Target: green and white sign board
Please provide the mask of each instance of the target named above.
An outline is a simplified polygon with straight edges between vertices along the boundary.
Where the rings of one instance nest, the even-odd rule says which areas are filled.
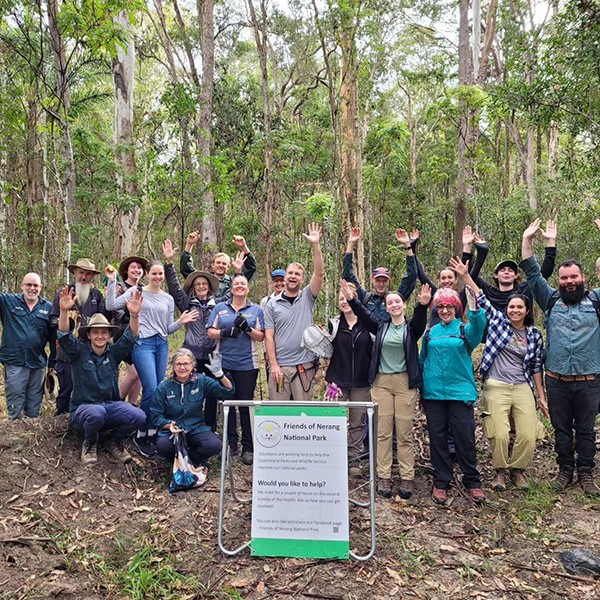
[[[261,406],[256,408],[254,427],[255,434],[253,475],[251,553],[257,556],[274,556],[349,559],[348,475],[347,466],[347,407]]]

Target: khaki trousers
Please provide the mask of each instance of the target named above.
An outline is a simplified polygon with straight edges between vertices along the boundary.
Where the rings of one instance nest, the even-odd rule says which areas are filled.
[[[397,374],[377,374],[371,393],[372,401],[378,404],[377,463],[378,478],[391,479],[392,461],[392,440],[394,420],[396,425],[397,454],[400,474],[403,480],[414,480],[414,447],[413,426],[417,396],[417,390],[408,389],[408,376],[405,372]]]
[[[305,363],[302,367],[304,371],[299,371],[299,367],[295,366],[282,366],[281,369],[284,375],[282,391],[278,391],[278,385],[274,378],[270,374],[269,381],[269,399],[273,401],[288,401],[292,400],[301,401],[308,401],[312,400],[312,388],[317,369],[314,363]]]
[[[364,428],[366,420],[367,409],[364,407],[353,408],[348,406],[348,461],[358,459],[364,452]],[[370,401],[370,388],[342,388],[342,394],[338,401],[359,402],[366,402]]]
[[[492,468],[497,469],[504,469],[508,468],[525,469],[532,460],[538,436],[538,421],[535,400],[532,390],[528,384],[510,384],[489,378],[485,383],[483,390],[483,430],[490,442],[492,454]],[[513,421],[516,434],[511,456],[509,458],[509,443],[511,426],[510,421],[511,416]]]

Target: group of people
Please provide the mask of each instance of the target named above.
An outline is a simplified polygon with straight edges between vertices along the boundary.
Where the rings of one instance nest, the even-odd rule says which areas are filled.
[[[463,256],[451,258],[434,283],[417,257],[420,232],[397,229],[396,239],[406,253],[406,271],[397,290],[390,290],[391,273],[383,266],[372,270],[373,291],[364,290],[353,271],[353,254],[362,232],[352,228],[343,260],[337,315],[328,322],[333,351],[324,379],[339,386],[341,400],[362,402],[370,399],[378,405],[377,470],[379,495],[409,497],[414,493],[413,421],[419,401],[427,420],[433,476],[432,500],[445,505],[454,475],[454,456],[462,472],[462,483],[475,504],[486,500],[477,460],[474,407],[479,396],[471,355],[477,345],[484,343],[481,362],[483,431],[490,440],[494,478],[490,487],[502,492],[511,481],[518,489],[527,486],[526,470],[533,458],[536,441],[544,432],[535,407],[552,420],[559,471],[553,483],[559,489],[567,488],[576,473],[585,494],[600,495],[592,476],[595,452],[594,425],[600,398],[600,295],[586,291],[582,268],[575,260],[559,264],[557,291],[546,282],[555,270],[557,225],[549,220],[544,231],[538,218],[523,233],[521,268],[528,281],[520,282],[519,264],[507,259],[495,266],[493,284],[479,276],[490,246],[468,226],[463,232]],[[256,270],[256,261],[241,235],[232,239],[239,251],[234,260],[224,253],[215,254],[210,270],[195,270],[192,252],[200,234],[191,232],[180,258],[181,284],[173,262],[178,251],[168,239],[163,244],[164,262],[130,255],[117,268],[105,267],[106,298],[92,282],[101,272],[85,257],[68,266],[76,281],[57,292],[52,304],[43,298],[40,276],[29,272],[23,279],[21,294],[0,294],[0,316],[3,326],[0,360],[5,365],[5,384],[9,419],[39,416],[46,368],[46,344],[51,345],[48,366],[58,377],[57,415],[69,411],[72,427],[83,436],[81,459],[86,465],[97,461],[98,444],[123,463],[132,460],[123,443],[131,434],[141,455],[174,457],[173,434],[184,431],[191,459],[197,466],[222,449],[217,430],[217,402],[222,399],[253,400],[264,343],[270,400],[311,400],[319,359],[302,338],[312,319],[324,278],[320,227],[312,223],[304,236],[312,251],[312,276],[305,286],[305,267],[296,261],[271,273],[273,291],[258,304],[249,301],[249,283]],[[230,411],[227,425],[230,455],[240,454],[244,464],[253,464],[252,424],[248,407]],[[365,409],[349,408],[348,453],[350,476],[360,476],[365,429]],[[184,346],[171,357],[172,374],[166,379],[169,335],[185,326]],[[533,254],[533,239],[540,230],[547,243],[541,268]],[[546,349],[540,330],[533,326],[533,300],[545,313]],[[412,317],[404,313],[418,279],[422,285]],[[392,476],[394,438],[400,478],[396,486]],[[129,365],[119,382],[121,360]]]

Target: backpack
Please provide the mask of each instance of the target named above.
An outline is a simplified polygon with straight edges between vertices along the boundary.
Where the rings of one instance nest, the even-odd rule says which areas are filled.
[[[544,326],[547,326],[547,322],[551,311],[554,306],[560,297],[560,292],[556,289],[551,296],[547,304],[546,309],[544,313]],[[590,290],[592,291],[587,292],[586,296],[592,303],[596,312],[600,326],[600,298],[598,294],[595,290]]]
[[[461,322],[459,328],[459,336],[454,335],[444,336],[447,337],[457,337],[462,339],[468,354],[470,355],[472,350],[468,341],[466,337],[466,332],[465,323]],[[424,360],[427,355],[427,346],[429,342],[430,334],[430,328],[425,333],[423,337],[422,348],[422,359]]]

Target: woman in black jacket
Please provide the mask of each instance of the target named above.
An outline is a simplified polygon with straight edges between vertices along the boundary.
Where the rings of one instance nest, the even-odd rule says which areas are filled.
[[[408,498],[413,494],[414,460],[413,420],[418,396],[417,389],[422,382],[418,358],[417,342],[426,329],[427,309],[432,294],[428,285],[422,287],[412,320],[406,319],[404,314],[406,306],[399,292],[389,292],[385,297],[385,307],[391,318],[389,323],[380,322],[373,319],[365,307],[352,297],[346,282],[341,281],[341,291],[359,320],[371,333],[376,334],[369,371],[369,382],[372,386],[371,399],[378,404],[377,460],[378,484],[378,493],[385,497],[392,497],[392,435],[395,421],[396,429],[398,462],[401,480],[398,492],[402,498]]]
[[[370,400],[369,370],[373,345],[373,338],[364,324],[359,322],[358,318],[349,305],[344,294],[340,292],[338,300],[340,314],[329,321],[329,332],[334,335],[333,342],[333,352],[325,377],[327,383],[335,383],[341,390],[341,395],[338,399],[342,401],[366,402]],[[364,431],[366,416],[366,407],[349,408],[348,423],[348,454],[349,472],[350,476],[361,476],[360,457],[363,451]],[[349,282],[347,286],[353,299],[357,296],[356,286]]]

